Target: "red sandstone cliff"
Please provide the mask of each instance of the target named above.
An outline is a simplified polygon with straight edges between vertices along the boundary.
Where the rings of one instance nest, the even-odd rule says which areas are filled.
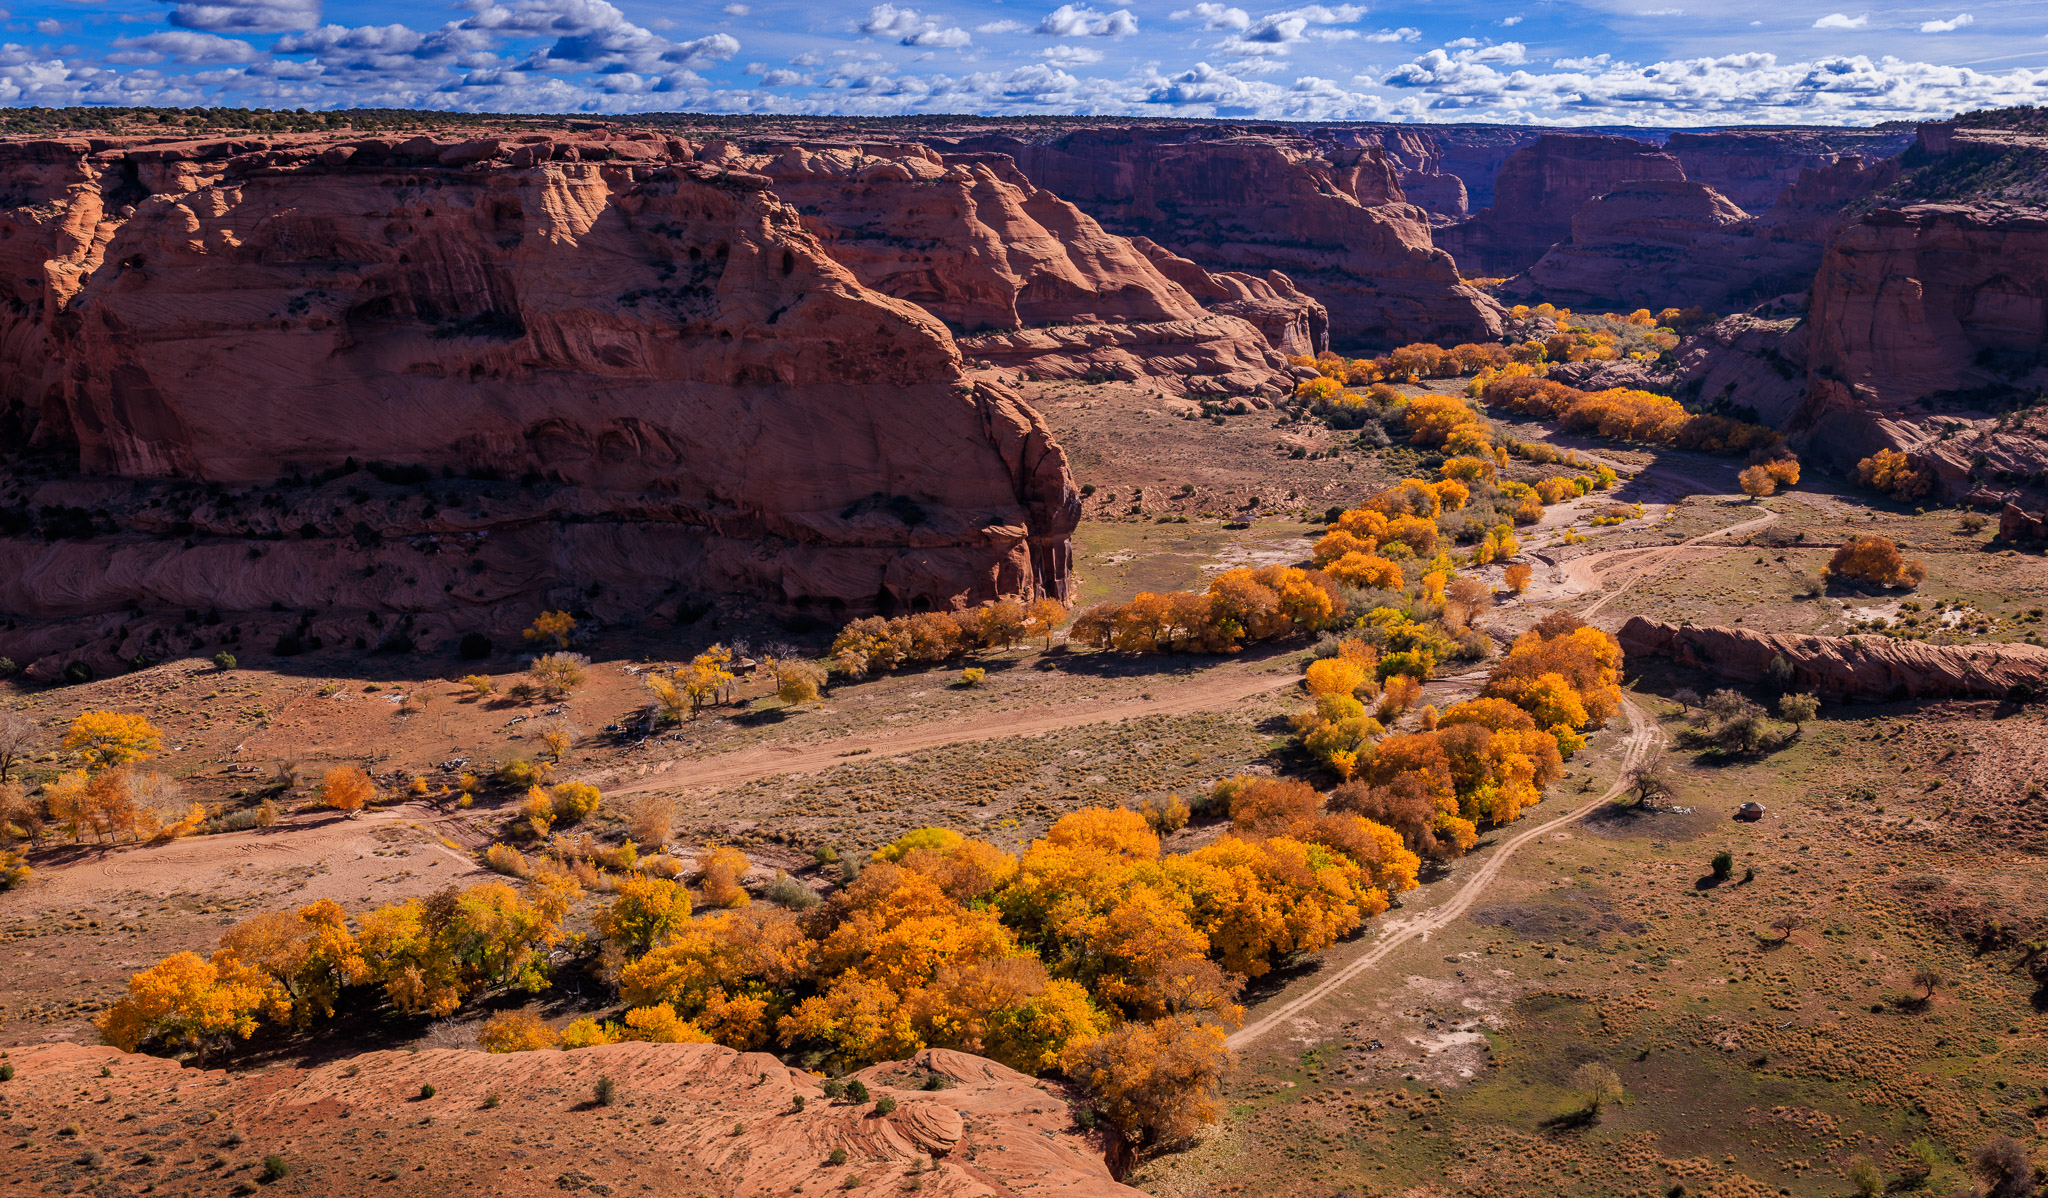
[[[1428,214],[1406,201],[1395,166],[1380,146],[1322,151],[1306,140],[1262,134],[1217,137],[1202,129],[1085,130],[1042,143],[995,135],[962,139],[958,148],[1008,153],[1032,182],[1081,207],[1114,233],[1144,237],[1212,271],[1280,272],[1327,308],[1331,338],[1347,343],[1485,339],[1499,335],[1501,310],[1489,297],[1461,283],[1453,260],[1432,244]]]
[[[1529,268],[1555,244],[1571,237],[1573,218],[1585,203],[1627,185],[1656,181],[1684,182],[1686,176],[1678,161],[1648,142],[1621,136],[1547,134],[1510,155],[1497,176],[1492,207],[1463,224],[1439,232],[1438,241],[1454,255],[1464,273],[1474,276],[1511,276]]]
[[[1060,449],[1035,413],[998,385],[970,380],[947,328],[920,307],[862,286],[759,175],[697,162],[689,145],[644,134],[613,138],[299,139],[157,145],[23,144],[0,157],[15,202],[0,220],[15,291],[0,323],[9,393],[44,443],[72,443],[90,472],[249,485],[372,461],[433,475],[531,480],[409,508],[321,503],[313,482],[182,522],[183,546],[147,535],[158,501],[135,500],[104,536],[0,540],[0,610],[41,621],[173,606],[238,610],[354,604],[444,618],[561,588],[613,587],[619,609],[677,588],[738,592],[826,612],[971,603],[1000,594],[1063,593],[1077,502]],[[435,540],[435,551],[378,578],[376,557],[397,536]],[[31,657],[64,637],[27,624],[0,651]],[[77,483],[95,505],[128,502]]]
[[[1746,211],[1759,214],[1769,211],[1787,189],[1799,185],[1808,171],[1826,171],[1844,156],[1875,162],[1890,158],[1905,149],[1913,140],[1912,133],[1893,131],[1843,129],[1839,130],[1743,130],[1671,133],[1663,149],[1680,162],[1688,179],[1707,184]]]
[[[918,304],[953,327],[969,357],[1043,377],[1072,378],[1089,375],[1156,379],[1176,389],[1239,392],[1273,390],[1286,383],[1286,355],[1315,353],[1322,348],[1319,305],[1307,297],[1246,276],[1219,278],[1197,268],[1171,277],[1129,240],[1109,233],[1076,206],[1032,184],[1001,154],[942,155],[922,145],[866,145],[828,148],[790,146],[777,154],[744,158],[720,146],[706,152],[773,179],[775,194],[801,211],[829,254],[871,289]],[[1232,309],[1248,303],[1261,319],[1249,322]]]
[[[1929,204],[1875,211],[1842,231],[1830,246],[1814,284],[1810,338],[1811,384],[1791,430],[1811,451],[1845,468],[1880,449],[1902,449],[1935,473],[1944,495],[1958,496],[1984,481],[2009,484],[2033,481],[2048,463],[2048,449],[2024,419],[2014,426],[1998,410],[2048,385],[2048,212],[1980,204]]]

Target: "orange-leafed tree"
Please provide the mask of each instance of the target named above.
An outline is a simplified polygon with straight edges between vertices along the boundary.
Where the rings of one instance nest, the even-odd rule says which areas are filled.
[[[323,777],[320,794],[322,801],[327,807],[352,815],[361,811],[376,797],[376,786],[362,768],[352,765],[331,767]]]
[[[1175,1143],[1191,1138],[1200,1127],[1219,1118],[1221,1107],[1220,1087],[1228,1062],[1224,1028],[1198,1015],[1180,1015],[1147,1023],[1129,1022],[1102,1036],[1070,1044],[1062,1060],[1063,1070],[1087,1089],[1097,1109],[1129,1139],[1146,1143]]]
[[[61,744],[65,751],[73,753],[88,770],[120,767],[149,758],[162,747],[162,735],[143,715],[91,710],[79,713],[71,723]]]
[[[258,967],[232,959],[210,961],[192,952],[179,952],[129,978],[128,992],[95,1021],[103,1041],[128,1053],[151,1047],[204,1052],[253,1035],[264,1017],[277,1017],[288,1011],[291,1003],[281,987]]]
[[[708,908],[732,908],[746,906],[750,899],[740,882],[750,864],[744,853],[732,846],[721,846],[708,853],[699,863],[697,883],[705,904]]]
[[[1865,536],[1851,538],[1837,548],[1824,570],[1824,574],[1831,579],[1845,579],[1892,587],[1917,588],[1926,577],[1926,568],[1921,561],[1904,558],[1893,541],[1883,537]]]
[[[1039,598],[1026,607],[1024,632],[1026,636],[1042,639],[1045,647],[1050,648],[1053,635],[1066,618],[1067,610],[1065,605],[1053,598]]]
[[[523,633],[523,638],[531,642],[553,645],[557,649],[566,648],[578,623],[567,611],[545,611]]]
[[[1881,450],[1875,454],[1860,460],[1857,466],[1857,477],[1861,484],[1880,491],[1898,500],[1907,501],[1924,496],[1931,489],[1933,481],[1931,473],[1915,467],[1907,454],[1896,450]]]

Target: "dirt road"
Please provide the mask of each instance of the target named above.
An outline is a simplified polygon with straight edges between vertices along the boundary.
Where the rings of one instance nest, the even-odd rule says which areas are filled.
[[[648,777],[616,784],[600,783],[608,796],[658,789],[719,789],[760,778],[828,769],[856,757],[866,760],[899,756],[959,743],[1042,734],[1078,727],[1154,715],[1171,715],[1216,709],[1295,684],[1301,679],[1290,657],[1244,672],[1217,670],[1189,682],[1154,685],[1138,697],[1080,702],[1038,712],[1007,711],[973,718],[941,721],[870,735],[845,736],[812,744],[755,748],[697,758],[676,758],[656,764]]]
[[[1530,599],[1539,602],[1562,602],[1600,589],[1606,592],[1578,615],[1588,622],[1637,583],[1677,560],[1707,556],[1729,551],[1731,547],[1705,545],[1709,541],[1762,528],[1778,519],[1776,512],[1766,511],[1760,515],[1734,525],[1704,533],[1669,546],[1595,550],[1557,566],[1558,581]]]
[[[1624,709],[1630,723],[1621,775],[1604,793],[1567,814],[1519,832],[1497,847],[1449,900],[1373,943],[1362,955],[1315,982],[1312,987],[1259,1012],[1257,1018],[1226,1039],[1227,1047],[1240,1051],[1351,982],[1405,944],[1446,927],[1463,916],[1486,891],[1518,849],[1548,833],[1580,819],[1615,799],[1628,787],[1628,774],[1648,760],[1658,740],[1657,724],[1632,702],[1624,700]]]

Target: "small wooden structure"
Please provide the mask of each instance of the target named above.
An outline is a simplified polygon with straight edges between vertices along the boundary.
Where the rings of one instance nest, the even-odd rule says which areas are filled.
[[[1745,802],[1738,807],[1735,815],[1736,819],[1753,822],[1761,819],[1765,813],[1765,807],[1757,802]]]

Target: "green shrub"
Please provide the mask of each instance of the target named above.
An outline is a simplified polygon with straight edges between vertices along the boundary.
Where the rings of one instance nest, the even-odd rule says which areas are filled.
[[[897,1107],[897,1101],[891,1096],[883,1096],[875,1102],[874,1111],[877,1115],[887,1115],[893,1113]]]
[[[600,1077],[595,1085],[593,1093],[595,1104],[599,1106],[612,1106],[616,1097],[616,1088],[613,1080],[607,1075]]]
[[[290,1168],[287,1162],[280,1154],[268,1154],[264,1159],[262,1171],[259,1175],[260,1180],[267,1183],[281,1179],[289,1174]]]
[[[1725,850],[1716,854],[1711,861],[1711,867],[1713,878],[1726,880],[1732,873],[1733,861],[1732,854]]]
[[[424,1084],[420,1087],[419,1098],[423,1100],[433,1098],[436,1093],[436,1088],[431,1084]]]
[[[848,1155],[843,1148],[835,1148],[829,1155],[828,1159],[829,1163],[836,1166],[843,1165],[847,1162]]]

